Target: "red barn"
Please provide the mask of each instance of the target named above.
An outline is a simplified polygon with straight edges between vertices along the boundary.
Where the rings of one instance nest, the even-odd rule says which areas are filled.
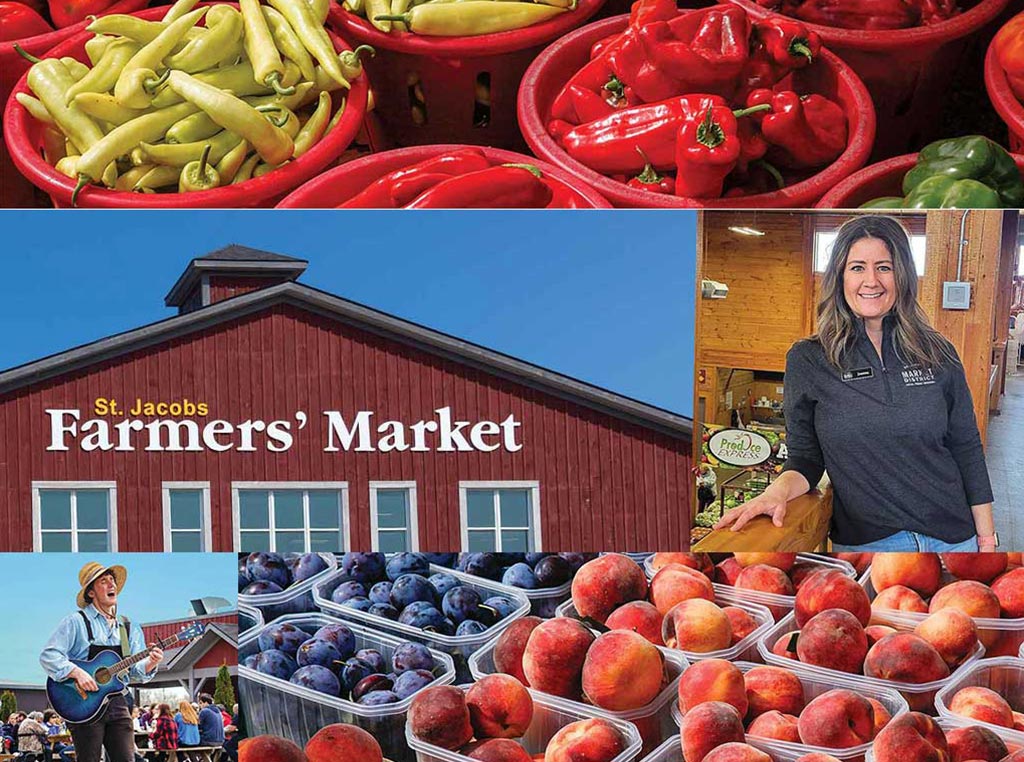
[[[233,245],[192,260],[164,300],[178,315],[0,373],[0,551],[215,551],[269,549],[284,551],[367,549],[502,550],[686,549],[690,484],[692,420],[298,283],[307,261]]]

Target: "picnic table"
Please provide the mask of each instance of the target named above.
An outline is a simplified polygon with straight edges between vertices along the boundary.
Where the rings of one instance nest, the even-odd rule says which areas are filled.
[[[204,762],[217,762],[221,755],[223,747],[201,746],[195,747],[185,747],[175,750],[159,750],[147,748],[145,749],[140,748],[139,752],[145,759],[154,759],[157,754],[165,752],[169,755],[169,762],[177,762],[184,759],[186,754],[190,755],[194,758],[198,756]]]

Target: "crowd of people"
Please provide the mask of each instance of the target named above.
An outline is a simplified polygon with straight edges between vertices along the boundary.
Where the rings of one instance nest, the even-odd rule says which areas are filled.
[[[211,695],[202,693],[195,704],[182,700],[174,707],[166,703],[137,706],[131,710],[136,739],[136,762],[164,762],[169,759],[171,750],[176,750],[179,762],[202,762],[200,755],[189,755],[189,747],[218,747],[222,749],[220,762],[237,762],[237,745],[238,705],[232,707],[233,715],[228,713],[225,707],[215,704]],[[14,712],[0,727],[0,751],[15,755],[19,762],[72,762],[74,748],[70,743],[70,736],[62,718],[51,709],[44,712]],[[150,749],[158,753],[148,756],[144,752]]]

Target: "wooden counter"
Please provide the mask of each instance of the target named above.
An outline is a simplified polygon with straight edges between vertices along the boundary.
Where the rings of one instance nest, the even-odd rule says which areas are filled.
[[[831,499],[819,491],[796,498],[788,503],[784,525],[781,529],[773,525],[769,516],[760,516],[752,520],[740,532],[733,532],[729,529],[715,530],[691,547],[691,552],[756,551],[808,552],[825,550],[831,517]]]

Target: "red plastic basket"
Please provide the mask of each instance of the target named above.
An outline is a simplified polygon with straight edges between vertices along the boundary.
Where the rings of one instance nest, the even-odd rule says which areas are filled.
[[[373,45],[378,54],[364,62],[373,84],[375,111],[387,139],[397,146],[449,143],[490,146],[514,150],[524,147],[515,117],[516,94],[524,72],[544,46],[585,22],[599,10],[605,0],[580,0],[578,8],[541,23],[519,30],[469,37],[435,37],[404,33],[383,33],[367,21],[345,10],[337,3],[332,4],[328,23],[354,43]],[[490,101],[486,126],[476,126],[477,82],[488,80]],[[426,119],[421,125],[414,120],[411,83],[418,83],[425,103]]]
[[[1008,127],[1010,150],[1015,153],[1024,150],[1024,107],[1011,88],[1005,73],[996,56],[994,46],[990,44],[986,55],[984,69],[985,83],[989,98],[995,110]]]
[[[807,24],[808,28],[818,33],[826,46],[852,68],[863,81],[871,94],[877,115],[878,131],[873,157],[880,159],[918,149],[935,138],[945,94],[955,69],[960,63],[971,37],[993,20],[1006,8],[1009,0],[967,0],[965,12],[951,19],[932,25],[900,30],[855,30]],[[775,15],[751,0],[728,0],[742,6],[754,19]]]
[[[373,181],[387,173],[449,151],[465,147],[461,145],[432,145],[411,147],[372,154],[346,163],[312,179],[290,194],[278,204],[277,208],[333,208],[346,201],[364,189]],[[595,190],[585,185],[564,170],[528,156],[500,149],[483,147],[483,153],[494,163],[528,163],[537,166],[549,181],[567,191],[572,201],[572,208],[610,208],[611,204]]]
[[[28,53],[39,58],[58,44],[83,31],[89,22],[84,22],[50,32],[25,38],[0,42],[0,104],[6,103],[15,85],[32,64],[13,49],[15,44]],[[0,143],[0,208],[31,206],[33,201],[32,185],[16,171],[5,146]],[[146,7],[148,0],[120,0],[100,14],[131,13]]]
[[[894,157],[866,167],[848,177],[823,196],[816,206],[817,208],[854,209],[875,198],[902,195],[902,183],[904,175],[915,166],[918,154],[913,153]],[[1013,158],[1024,177],[1024,156],[1014,154]]]
[[[356,135],[364,118],[369,86],[365,75],[355,80],[347,94],[345,112],[333,129],[305,154],[281,168],[239,184],[186,194],[170,193],[145,194],[110,190],[95,186],[86,187],[78,196],[77,205],[81,207],[126,208],[151,208],[174,207],[217,208],[271,206],[289,192],[320,172],[343,153]],[[15,164],[28,180],[48,194],[57,206],[69,206],[76,182],[58,172],[43,160],[41,153],[41,127],[12,96],[4,112],[3,131],[7,147]],[[84,46],[92,34],[84,31],[48,52],[51,57],[71,56],[86,62]],[[149,20],[159,19],[166,13],[167,7],[149,9],[132,15]],[[338,35],[331,33],[335,48],[339,51],[351,49]],[[15,92],[29,92],[24,75],[15,87]],[[339,90],[335,95],[335,108],[347,92]]]
[[[672,208],[697,206],[727,208],[810,207],[832,186],[864,165],[871,151],[875,133],[874,113],[869,95],[857,76],[833,54],[823,50],[816,63],[792,74],[792,84],[799,92],[817,92],[836,100],[844,109],[849,123],[849,142],[845,151],[833,164],[807,179],[770,193],[731,198],[697,200],[657,194],[632,188],[594,171],[572,159],[546,131],[551,103],[569,77],[589,59],[589,50],[594,42],[624,29],[629,21],[626,15],[588,25],[547,48],[527,71],[520,91],[518,110],[520,124],[527,142],[536,155],[565,169],[596,189],[617,207],[659,207]]]

